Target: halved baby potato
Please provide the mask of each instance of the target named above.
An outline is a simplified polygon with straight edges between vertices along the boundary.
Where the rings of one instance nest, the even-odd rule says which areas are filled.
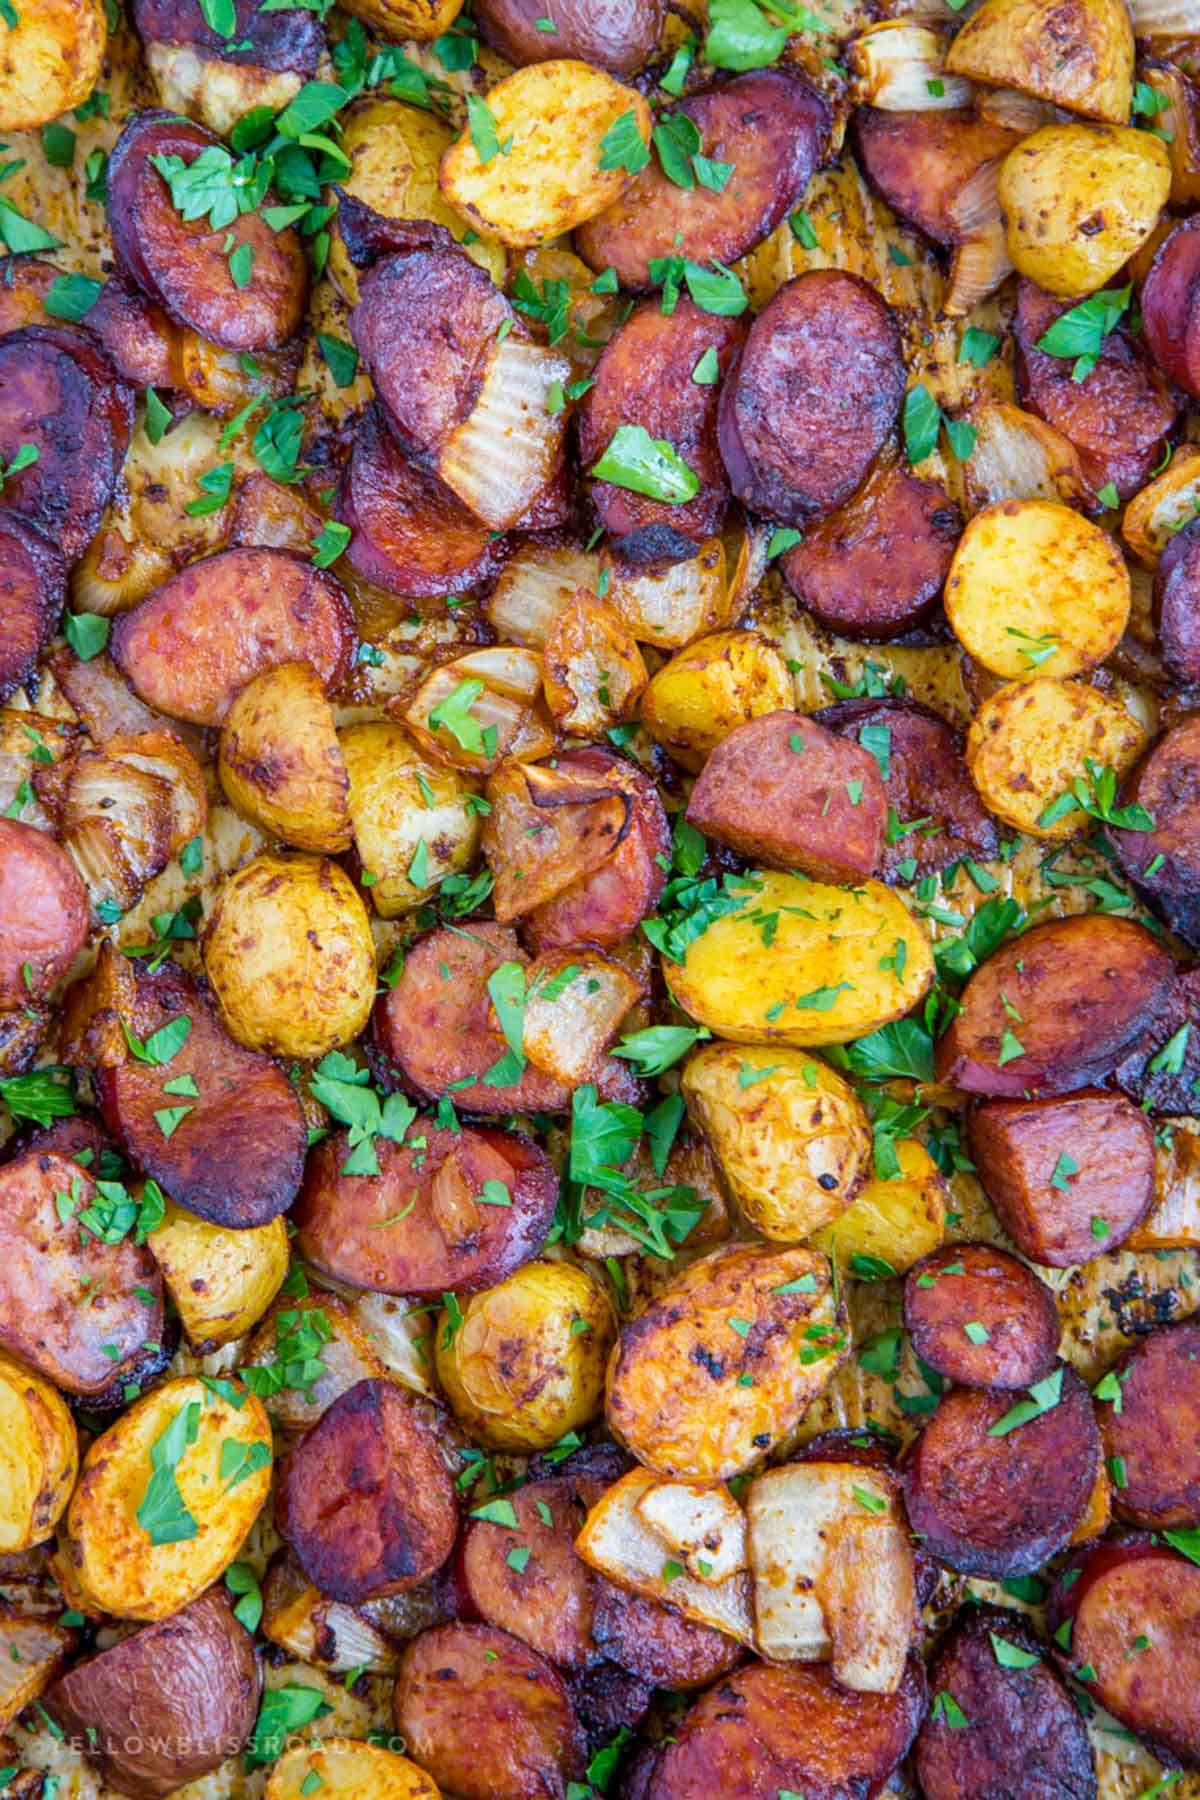
[[[87,1598],[89,1606],[120,1618],[156,1620],[177,1612],[216,1581],[233,1560],[264,1505],[271,1485],[272,1437],[266,1413],[256,1397],[237,1384],[214,1385],[199,1376],[170,1379],[133,1404],[89,1449],[66,1518],[60,1553],[74,1591]]]
[[[1119,549],[1107,534],[1072,508],[1050,500],[1006,500],[987,507],[971,519],[955,552],[945,589],[945,612],[955,636],[973,658],[991,672],[1013,681],[1080,674],[1104,661],[1120,641],[1128,620],[1131,601],[1130,575]]]
[[[1126,0],[1073,0],[1065,6],[1058,0],[986,0],[960,28],[946,56],[946,68],[951,74],[1032,96],[1069,111],[1122,125],[1129,118],[1134,67],[1134,38]]]
[[[764,714],[790,708],[794,703],[794,684],[782,652],[761,634],[748,630],[727,630],[698,639],[669,660],[652,678],[642,698],[641,717],[644,727],[682,767],[698,773],[711,751],[739,725]]]
[[[483,231],[516,248],[534,245],[568,232],[613,204],[632,178],[609,135],[616,129],[636,147],[637,138],[649,145],[652,113],[642,96],[588,63],[566,59],[524,66],[500,82],[477,105],[483,109],[443,155],[439,182],[446,199]]]
[[[736,910],[714,920],[686,950],[682,962],[666,967],[671,989],[679,1005],[718,1036],[739,1044],[815,1046],[851,1041],[905,1014],[923,998],[933,979],[933,956],[924,928],[897,892],[871,879],[851,889],[816,883],[786,872],[759,871],[745,877],[745,894]],[[764,923],[771,920],[773,934],[764,948]]]
[[[378,915],[392,919],[417,908],[448,875],[468,869],[478,851],[481,823],[479,812],[471,805],[477,788],[467,775],[419,749],[401,724],[384,721],[352,725],[339,734],[340,750],[349,779],[349,808],[355,847],[364,872],[375,878],[367,891]]]
[[[464,0],[350,0],[344,10],[372,25],[388,40],[398,42],[409,40],[426,42],[437,38],[446,32],[462,8]]]
[[[176,1306],[190,1344],[197,1353],[205,1354],[248,1333],[266,1312],[287,1274],[290,1254],[285,1220],[279,1216],[264,1226],[239,1231],[209,1223],[168,1201],[162,1225],[146,1239]]]
[[[917,1139],[899,1139],[894,1146],[901,1173],[892,1179],[873,1177],[834,1223],[812,1234],[811,1247],[821,1250],[849,1277],[880,1274],[879,1264],[898,1275],[907,1271],[915,1262],[941,1245],[946,1231],[947,1192],[941,1176],[929,1152]]]
[[[349,849],[351,841],[348,776],[335,731],[333,713],[317,671],[307,662],[292,662],[262,671],[235,697],[222,726],[217,767],[222,786],[235,809],[267,833],[302,850],[336,853]]]
[[[1086,772],[1089,760],[1099,768],[1110,767],[1120,776],[1131,766],[1147,744],[1143,729],[1118,700],[1082,682],[1043,679],[1008,684],[982,703],[970,727],[965,753],[969,772],[987,808],[1007,824],[1034,837],[1055,840],[1069,839],[1091,820],[1078,806],[1061,813],[1054,805]]]
[[[439,1800],[440,1791],[425,1771],[407,1757],[380,1746],[352,1739],[327,1739],[323,1742],[293,1747],[274,1765],[266,1791],[266,1800],[312,1800],[313,1796],[331,1800]]]
[[[106,14],[101,0],[33,0],[32,4],[9,8],[11,15],[0,38],[0,131],[32,130],[79,106],[90,94],[100,76],[107,45]]]
[[[78,1444],[73,1416],[55,1385],[7,1356],[0,1356],[0,1553],[19,1552],[45,1540],[54,1529],[71,1496],[78,1469]]]

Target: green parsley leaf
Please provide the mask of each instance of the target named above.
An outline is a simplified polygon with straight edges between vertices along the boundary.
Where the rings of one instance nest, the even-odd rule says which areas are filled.
[[[74,322],[84,318],[102,293],[104,283],[81,274],[57,275],[47,292],[43,302],[46,312],[53,317]]]
[[[650,151],[642,137],[634,111],[630,109],[620,115],[601,139],[598,168],[603,171],[624,169],[630,174],[635,174],[650,162]]]
[[[67,613],[64,618],[63,628],[66,640],[81,662],[90,661],[104,650],[108,642],[111,628],[111,621],[102,615],[90,613]]]
[[[350,527],[338,521],[331,520],[324,523],[318,536],[310,541],[313,553],[311,559],[312,564],[319,569],[329,568],[347,549],[352,535]]]
[[[699,480],[693,471],[678,456],[668,440],[654,440],[642,425],[621,425],[616,430],[606,450],[589,472],[592,477],[670,504],[682,504],[692,499],[699,491]]]

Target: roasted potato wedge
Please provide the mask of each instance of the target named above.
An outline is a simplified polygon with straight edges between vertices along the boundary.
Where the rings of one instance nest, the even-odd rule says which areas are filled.
[[[522,67],[487,92],[487,140],[480,134],[485,162],[471,130],[465,130],[443,156],[439,180],[444,197],[480,230],[513,247],[535,245],[568,232],[613,204],[631,179],[625,165],[606,149],[603,139],[629,114],[628,132],[649,143],[651,124],[650,108],[639,94],[583,61],[559,60]]]
[[[447,875],[465,870],[476,859],[482,818],[471,804],[477,790],[469,776],[419,749],[401,725],[389,722],[368,722],[348,727],[339,736],[340,749],[349,780],[349,810],[356,852],[364,872],[376,878],[367,890],[374,909],[383,918],[395,918],[418,907]]]
[[[828,886],[782,872],[764,871],[732,880],[735,893],[746,887],[738,908],[718,918],[685,949],[682,962],[668,964],[668,977],[677,1002],[715,1034],[739,1044],[815,1046],[850,1041],[904,1015],[923,997],[933,978],[932,952],[923,927],[896,892],[871,879],[852,889]],[[763,955],[762,920],[778,914],[769,955]]]
[[[410,1759],[380,1746],[349,1739],[328,1739],[318,1744],[292,1747],[273,1768],[266,1790],[266,1800],[300,1800],[318,1793],[332,1800],[438,1800],[440,1791],[429,1776]]]
[[[1146,747],[1145,731],[1118,700],[1083,683],[1048,679],[1010,683],[982,703],[970,727],[965,758],[972,778],[987,808],[1007,824],[1036,838],[1066,840],[1090,821],[1077,805],[1064,811],[1054,804],[1071,793],[1073,781],[1085,777],[1089,761],[1099,768],[1110,767],[1121,777]]]
[[[236,809],[266,833],[300,849],[333,854],[349,849],[351,841],[348,777],[334,728],[333,714],[317,672],[307,662],[293,662],[263,671],[236,696],[222,724],[217,771],[226,794]]]
[[[1134,34],[1124,0],[1073,0],[1065,7],[1052,0],[986,0],[960,29],[946,56],[947,71],[994,87],[1014,89],[1075,113],[1121,126],[1129,117],[1134,65]]]
[[[177,1309],[190,1344],[197,1353],[205,1354],[248,1333],[266,1312],[286,1276],[289,1263],[288,1235],[283,1217],[277,1217],[264,1226],[237,1231],[207,1222],[168,1201],[163,1223],[147,1240]]]
[[[78,106],[89,96],[100,75],[107,46],[106,14],[101,0],[37,0],[8,19],[0,47],[0,131],[33,130]]]
[[[61,1671],[77,1641],[75,1631],[42,1618],[22,1617],[4,1606],[0,1611],[0,1728],[6,1731],[21,1712],[32,1704]]]
[[[791,707],[794,696],[793,682],[782,653],[758,632],[732,629],[701,638],[679,652],[653,676],[642,698],[641,720],[647,730],[677,762],[690,771],[699,771],[712,749],[737,726],[754,717]]]
[[[435,39],[447,31],[462,8],[463,0],[353,0],[346,10],[373,26],[388,40],[401,42],[406,40],[427,41]]]
[[[6,1356],[0,1355],[0,1495],[0,1553],[18,1552],[45,1540],[55,1527],[71,1495],[78,1470],[78,1446],[74,1420],[63,1398],[49,1381]]]
[[[874,1177],[863,1187],[849,1208],[831,1225],[813,1234],[810,1246],[823,1252],[846,1274],[864,1276],[886,1273],[902,1274],[919,1259],[941,1245],[946,1231],[947,1189],[928,1151],[916,1139],[906,1138],[895,1143],[900,1175],[889,1179]]]
[[[1035,132],[1007,154],[999,175],[999,198],[1005,218],[1009,254],[1016,269],[1055,296],[1074,299],[1104,286],[1150,235],[1169,196],[1172,169],[1166,146],[1151,133],[1119,125],[1052,124]]]

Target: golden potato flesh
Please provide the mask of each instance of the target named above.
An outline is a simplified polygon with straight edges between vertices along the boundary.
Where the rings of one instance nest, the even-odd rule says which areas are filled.
[[[253,1229],[235,1230],[209,1223],[168,1201],[163,1224],[146,1239],[171,1294],[191,1346],[202,1354],[249,1332],[267,1310],[287,1274],[290,1256],[287,1232],[282,1216]]]
[[[747,888],[737,910],[716,919],[686,950],[682,963],[665,963],[665,971],[677,1003],[716,1035],[740,1044],[814,1046],[850,1041],[904,1015],[922,999],[933,979],[933,955],[924,927],[897,893],[872,879],[850,889],[813,882],[786,872],[758,871],[743,878]],[[773,934],[766,948],[763,925]]]
[[[436,1365],[440,1382],[455,1415],[472,1436],[493,1448],[532,1452],[555,1444],[566,1432],[584,1426],[599,1409],[606,1362],[616,1334],[615,1314],[605,1289],[580,1267],[561,1262],[533,1261],[500,1284],[472,1296],[462,1307],[461,1324],[445,1309],[437,1323]]]
[[[1105,286],[1151,234],[1170,192],[1171,166],[1165,145],[1152,133],[1114,125],[1046,125],[1016,146],[1005,159],[999,174],[999,197],[1005,219],[1009,254],[1018,272],[1059,298],[1077,298]]]
[[[107,44],[107,26],[102,0],[26,0],[26,4],[11,7],[12,18],[0,33],[0,131],[35,129],[83,103],[100,78]]]
[[[69,1501],[78,1470],[77,1432],[71,1412],[53,1384],[7,1356],[0,1356],[0,1553],[20,1552],[48,1538]]]
[[[308,663],[296,662],[269,669],[253,679],[234,699],[221,728],[218,769],[223,789],[236,809],[270,835],[300,849],[336,853],[350,848],[351,836],[347,774],[334,727],[333,714],[317,672]]]
[[[427,41],[435,39],[447,31],[462,8],[465,0],[348,0],[344,10],[376,28],[386,39],[398,42],[408,40]]]
[[[699,639],[667,662],[652,678],[642,698],[641,719],[646,729],[682,767],[698,772],[713,749],[737,726],[761,715],[793,707],[795,687],[781,651],[760,634],[746,630],[730,630]]]
[[[1010,680],[1077,675],[1103,662],[1119,642],[1129,617],[1131,594],[1129,573],[1118,547],[1104,531],[1070,507],[1045,499],[1000,501],[973,516],[957,547],[945,588],[945,610],[953,632],[972,657],[993,673]]]
[[[350,1739],[331,1739],[318,1743],[293,1747],[274,1765],[266,1791],[266,1800],[309,1800],[317,1794],[321,1800],[439,1800],[440,1791],[429,1776],[409,1758],[382,1747]]]
[[[1126,0],[986,0],[959,30],[946,56],[947,72],[996,87],[1011,88],[1071,111],[1114,124],[1123,124],[1129,118],[1134,67],[1134,38]]]
[[[1088,792],[1087,763],[1124,775],[1146,745],[1145,732],[1119,701],[1085,684],[1072,681],[1040,680],[1008,685],[982,703],[970,728],[966,749],[967,768],[987,808],[1007,824],[1038,838],[1067,839],[1092,822],[1079,806],[1065,809],[1056,804],[1082,779]]]
[[[849,1276],[869,1277],[893,1272],[901,1275],[923,1256],[938,1248],[944,1240],[947,1196],[945,1186],[929,1152],[916,1139],[901,1139],[894,1144],[900,1173],[892,1179],[873,1177],[862,1189],[852,1204],[833,1224],[814,1234],[809,1246],[825,1253]]]
[[[477,790],[470,777],[421,751],[402,727],[390,722],[369,722],[346,728],[339,740],[349,779],[349,803],[355,846],[364,871],[377,878],[367,891],[379,916],[391,919],[420,906],[447,875],[467,869],[477,855],[482,820],[470,803]]]
[[[714,1148],[726,1181],[748,1222],[765,1236],[779,1242],[797,1242],[842,1214],[866,1179],[871,1166],[872,1132],[865,1110],[851,1086],[825,1064],[799,1050],[712,1043],[703,1047],[687,1061],[680,1085],[690,1116]]]
[[[205,966],[229,1034],[248,1047],[314,1060],[357,1037],[366,1025],[375,995],[376,963],[369,918],[357,890],[340,866],[322,858],[261,853],[226,879],[218,893],[202,945]]]
[[[236,1405],[195,1376],[166,1381],[132,1406],[91,1445],[67,1513],[62,1556],[80,1593],[97,1609],[120,1618],[152,1620],[175,1614],[219,1578],[234,1559],[266,1500],[271,1483],[272,1437],[266,1414],[256,1396],[238,1388]]]

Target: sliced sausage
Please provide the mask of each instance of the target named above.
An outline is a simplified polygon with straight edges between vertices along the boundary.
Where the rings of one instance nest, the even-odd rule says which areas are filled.
[[[738,725],[713,751],[696,782],[685,813],[689,824],[750,860],[785,869],[793,868],[820,881],[847,884],[876,873],[882,857],[887,819],[887,798],[877,759],[870,750],[829,731],[803,712],[774,712]]]
[[[894,212],[938,244],[949,245],[962,242],[967,234],[958,216],[958,206],[969,183],[990,165],[995,166],[1020,139],[1021,133],[976,117],[970,109],[939,109],[910,112],[859,107],[854,113],[854,143],[860,168]]]
[[[975,1107],[968,1117],[968,1148],[979,1178],[1005,1230],[1023,1254],[1038,1264],[1067,1269],[1120,1246],[1147,1214],[1155,1198],[1154,1128],[1142,1110],[1120,1095],[1085,1092],[1061,1098],[1040,1100],[994,1099]]]
[[[569,1677],[568,1688],[572,1702],[588,1735],[589,1742],[607,1743],[624,1728],[632,1733],[644,1722],[654,1697],[653,1687],[611,1662],[600,1662]]]
[[[627,1591],[600,1578],[595,1598],[594,1638],[605,1656],[652,1686],[678,1691],[702,1688],[737,1666],[745,1658],[741,1645],[724,1633],[683,1617],[651,1599]]]
[[[579,1672],[597,1659],[593,1590],[597,1582],[573,1547],[586,1513],[569,1478],[553,1477],[530,1482],[509,1496],[515,1525],[471,1518],[459,1541],[455,1563],[461,1617],[480,1619],[515,1636],[562,1668]]]
[[[591,497],[598,521],[605,527],[615,553],[628,563],[639,564],[681,560],[694,555],[700,543],[720,530],[728,506],[729,488],[717,441],[718,380],[698,384],[691,376],[706,353],[715,350],[720,381],[725,378],[746,332],[740,319],[714,316],[683,297],[668,317],[656,300],[643,302],[608,342],[595,368],[594,383],[581,408],[579,444],[582,469],[592,471],[621,426],[643,426],[653,440],[667,442],[700,482],[696,497],[678,505],[650,498],[600,479],[592,486]]]
[[[1169,380],[1193,397],[1200,397],[1200,216],[1192,216],[1175,225],[1156,251],[1140,295],[1144,334],[1156,361]]]
[[[114,623],[111,653],[141,698],[157,710],[196,724],[218,726],[238,692],[256,675],[287,662],[305,661],[315,668],[327,690],[336,687],[348,672],[355,649],[354,617],[344,591],[334,578],[288,550],[232,547],[187,566]]]
[[[276,1494],[275,1523],[309,1578],[324,1595],[352,1605],[405,1592],[422,1582],[444,1563],[454,1546],[459,1516],[453,1485],[434,1436],[410,1395],[388,1378],[362,1380],[338,1397],[290,1451],[280,1471]]]
[[[596,271],[615,268],[621,287],[644,290],[656,284],[649,265],[653,259],[678,257],[702,264],[731,263],[772,232],[801,197],[825,153],[832,119],[827,103],[805,80],[780,68],[754,71],[686,100],[674,110],[690,119],[701,135],[701,154],[712,161],[733,163],[735,172],[720,193],[699,184],[689,190],[673,184],[653,158],[631,181],[617,203],[575,231],[578,254]]]
[[[785,553],[780,566],[791,591],[821,625],[844,636],[871,641],[886,641],[914,629],[938,603],[962,527],[961,514],[940,484],[922,480],[895,464],[881,465],[871,473],[860,492],[837,511],[809,526],[801,542]]]
[[[582,1776],[584,1759],[583,1736],[566,1685],[550,1664],[510,1634],[483,1624],[450,1624],[427,1631],[410,1644],[404,1654],[395,1693],[395,1718],[412,1756],[444,1790],[469,1800],[547,1800],[565,1794],[567,1782]]]
[[[49,261],[30,255],[6,255],[0,258],[0,333],[7,333],[28,325],[49,323],[50,317],[44,307],[45,298],[54,282],[61,277],[61,271]]]
[[[349,1153],[349,1136],[341,1131],[319,1143],[308,1158],[303,1185],[292,1213],[301,1254],[318,1269],[354,1286],[401,1295],[467,1293],[502,1280],[540,1251],[553,1220],[558,1190],[557,1174],[543,1152],[528,1139],[497,1130],[466,1128],[454,1133],[422,1122],[420,1150],[377,1138],[378,1176],[348,1175],[342,1172]],[[501,1185],[509,1200],[486,1203],[498,1191],[488,1183]],[[474,1105],[465,1090],[461,1104]]]
[[[930,1673],[930,1690],[953,1701],[965,1724],[942,1709],[925,1719],[916,1743],[915,1766],[925,1800],[1007,1800],[1019,1790],[1021,1800],[1095,1800],[1098,1791],[1093,1753],[1085,1722],[1041,1643],[1026,1621],[1009,1609],[972,1606],[960,1614]],[[1006,1656],[1004,1645],[1017,1654]]]
[[[6,699],[35,669],[38,657],[54,635],[65,600],[66,567],[62,554],[50,540],[16,512],[0,514],[0,616],[4,621],[0,639],[0,700]]]
[[[20,514],[56,545],[68,562],[76,560],[91,541],[114,492],[132,430],[133,398],[91,336],[73,326],[28,326],[0,337],[0,460],[7,467],[26,444],[37,449],[37,459],[4,480],[4,508]]]
[[[1049,1598],[1047,1621],[1060,1662],[1087,1691],[1162,1760],[1192,1766],[1200,1765],[1200,1567],[1156,1539],[1134,1535],[1101,1545],[1063,1571]]]
[[[818,712],[814,717],[828,729],[862,742],[863,729],[871,728],[871,739],[881,750],[886,732],[888,771],[884,782],[889,809],[888,831],[883,854],[884,879],[911,881],[935,872],[960,857],[987,858],[997,854],[999,840],[995,822],[986,811],[966,769],[961,736],[940,717],[911,700],[865,699],[841,702]]]
[[[904,1478],[909,1521],[931,1555],[961,1573],[982,1575],[997,1579],[1032,1572],[1067,1543],[1086,1510],[1098,1471],[1099,1441],[1089,1391],[1074,1370],[1062,1364],[1060,1398],[1046,1410],[997,1436],[991,1433],[1014,1409],[1012,1393],[960,1387],[944,1395],[917,1442]]]
[[[1051,1373],[1055,1366],[1060,1330],[1055,1298],[1049,1289],[1023,1262],[990,1244],[950,1244],[920,1259],[907,1274],[904,1292],[904,1319],[916,1354],[942,1375],[965,1386],[1004,1389],[1028,1388]]]
[[[1200,1325],[1186,1322],[1155,1331],[1125,1352],[1111,1370],[1119,1393],[1102,1398],[1097,1412],[1113,1486],[1113,1508],[1120,1517],[1150,1529],[1200,1526]]]
[[[409,254],[419,251],[451,249],[455,242],[447,228],[427,219],[410,219],[381,214],[357,197],[339,188],[338,193],[337,229],[349,259],[357,269],[367,269],[384,256]]]
[[[482,0],[475,10],[476,22],[485,40],[516,66],[562,58],[583,61],[623,76],[635,73],[651,59],[658,45],[663,22],[663,0],[558,0],[553,17],[553,32],[538,27],[538,21],[546,19],[541,0]]]
[[[108,219],[116,255],[141,288],[173,317],[226,349],[249,352],[277,348],[295,334],[305,314],[308,294],[307,260],[294,226],[273,232],[259,210],[242,213],[226,228],[212,230],[208,215],[187,222],[176,209],[158,159],[178,159],[187,166],[206,150],[223,150],[220,139],[205,127],[159,110],[137,113],[125,127],[108,161]],[[253,252],[250,283],[238,288],[230,268],[230,253],[245,245]]]
[[[346,554],[351,567],[364,579],[389,592],[412,598],[440,597],[459,593],[497,574],[503,560],[504,541],[480,521],[436,478],[423,473],[394,441],[376,405],[364,412],[338,489],[335,516],[353,532]]]
[[[1027,279],[1020,281],[1014,330],[1016,387],[1020,404],[1067,436],[1078,452],[1086,477],[1095,491],[1111,482],[1122,501],[1138,491],[1160,460],[1165,438],[1176,422],[1177,408],[1166,383],[1141,345],[1122,326],[1105,336],[1096,365],[1081,382],[1073,379],[1074,359],[1047,354],[1036,347],[1054,322],[1075,303],[1056,301]]]
[[[1154,1114],[1189,1114],[1195,1111],[1200,1078],[1200,965],[1192,964],[1180,969],[1165,1003],[1128,1050],[1113,1072],[1116,1085],[1145,1111]]]
[[[72,1739],[80,1740],[109,1783],[137,1800],[159,1800],[218,1767],[247,1743],[257,1718],[262,1682],[252,1637],[233,1616],[230,1598],[217,1586],[169,1617],[149,1625],[73,1667],[45,1696],[45,1712]]]
[[[1005,1097],[1070,1091],[1108,1078],[1113,1067],[1163,1006],[1175,978],[1172,957],[1145,927],[1128,920],[1092,913],[1042,923],[1001,947],[971,975],[963,994],[961,1010],[936,1046],[936,1076],[969,1092]]]
[[[131,1233],[112,1244],[78,1223],[98,1203],[94,1175],[69,1156],[50,1150],[29,1150],[0,1170],[0,1345],[72,1395],[101,1394],[116,1377],[125,1380],[147,1345],[161,1341],[163,1326],[163,1290],[156,1263],[147,1248],[136,1246]],[[104,1209],[91,1215],[99,1223]]]
[[[1168,541],[1155,572],[1153,588],[1153,617],[1164,667],[1174,680],[1185,684],[1200,681],[1200,519],[1194,517]]]
[[[218,58],[223,62],[277,72],[288,72],[312,77],[325,46],[319,16],[305,10],[263,10],[256,0],[235,0],[233,26],[228,36],[217,33],[209,24],[198,0],[133,0],[132,13],[134,25],[145,45],[162,44],[190,48],[207,58]]]
[[[1170,926],[1194,945],[1200,947],[1200,715],[1185,718],[1158,738],[1122,783],[1118,806],[1140,805],[1153,821],[1153,829],[1142,831],[1110,829],[1108,835],[1123,869],[1147,894],[1163,914]]]
[[[69,970],[88,935],[89,911],[86,889],[73,863],[47,833],[17,820],[0,818],[0,968],[0,1012],[17,1009],[45,998]]]
[[[901,1686],[891,1695],[850,1691],[837,1683],[825,1664],[780,1666],[755,1663],[718,1681],[690,1710],[663,1751],[646,1790],[649,1800],[760,1800],[786,1790],[812,1800],[874,1800],[908,1752],[926,1706],[926,1677],[919,1656],[910,1655]]]
[[[718,440],[734,493],[752,510],[797,527],[842,505],[857,489],[897,421],[906,380],[896,320],[878,292],[859,277],[835,270],[811,271],[784,284],[754,322],[736,367],[721,391]]]
[[[122,379],[137,388],[171,389],[180,385],[181,330],[152,299],[143,294],[130,277],[118,269],[107,281],[85,318],[87,328],[98,336],[105,352]]]

